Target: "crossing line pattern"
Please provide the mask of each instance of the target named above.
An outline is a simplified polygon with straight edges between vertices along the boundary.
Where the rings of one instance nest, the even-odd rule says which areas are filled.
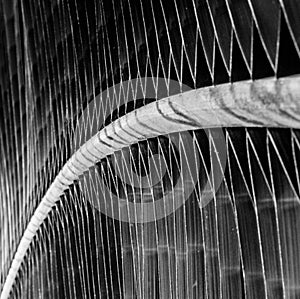
[[[92,298],[296,298],[300,297],[299,171],[300,143],[299,130],[299,90],[298,86],[300,29],[299,18],[300,4],[291,0],[265,1],[252,0],[244,1],[215,0],[199,1],[143,1],[43,1],[15,0],[0,2],[0,185],[1,202],[0,217],[0,282],[1,298]],[[133,119],[132,133],[140,125],[138,116],[144,111],[158,113],[164,102],[177,97],[187,106],[168,106],[174,113],[173,125],[158,130],[160,123],[148,120],[148,135],[131,140],[129,131],[122,147],[115,148],[100,139],[98,153],[110,148],[102,157],[89,152],[96,159],[81,159],[70,177],[61,178],[60,173],[74,155],[99,132],[118,134],[130,127],[122,126],[116,131],[116,123]],[[137,222],[133,220],[123,221],[106,213],[97,206],[94,198],[109,204],[114,194],[126,208],[131,203],[149,202],[154,204],[168,194],[174,199],[184,199],[182,204],[168,215],[162,206],[160,212],[166,216],[147,222]],[[48,191],[58,192],[58,200],[45,202],[45,213],[39,208]],[[219,151],[213,136],[217,129],[222,132],[224,147]],[[18,261],[18,245],[27,238],[27,247]],[[218,188],[209,174],[222,173],[222,179]],[[200,203],[206,191],[214,196],[205,206]],[[34,214],[41,222],[27,231]],[[5,286],[11,270],[15,273],[7,290]],[[137,77],[141,84],[126,84]],[[60,193],[52,185],[60,180]],[[221,162],[221,155],[226,156],[226,167]],[[193,191],[187,195],[188,185],[193,185]],[[137,101],[137,85],[142,93]],[[87,119],[81,117],[88,107]],[[153,97],[146,96],[150,87]],[[143,78],[150,78],[146,87]],[[179,82],[173,90],[172,81]],[[113,92],[102,95],[108,88]]]

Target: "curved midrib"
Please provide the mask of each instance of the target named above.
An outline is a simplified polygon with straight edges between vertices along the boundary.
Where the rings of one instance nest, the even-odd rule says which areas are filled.
[[[50,186],[34,213],[24,232],[17,249],[1,293],[1,299],[8,297],[24,257],[36,232],[64,191],[87,170],[100,160],[116,151],[142,140],[166,134],[201,128],[224,127],[285,127],[300,128],[300,119],[298,115],[300,110],[300,75],[280,79],[268,78],[255,81],[244,81],[231,84],[226,84],[193,90],[154,102],[131,112],[115,121],[100,131],[79,148],[65,164]]]

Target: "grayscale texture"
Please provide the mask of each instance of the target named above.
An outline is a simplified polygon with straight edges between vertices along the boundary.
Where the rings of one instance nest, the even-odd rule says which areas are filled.
[[[295,0],[110,0],[0,0],[0,298],[273,298],[300,298],[300,75],[300,2]]]

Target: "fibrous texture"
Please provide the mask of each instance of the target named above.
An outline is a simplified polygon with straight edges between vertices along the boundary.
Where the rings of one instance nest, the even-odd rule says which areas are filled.
[[[0,280],[1,298],[299,298],[300,294],[300,228],[299,191],[300,135],[299,130],[300,4],[294,0],[263,1],[255,0],[231,1],[227,0],[187,1],[176,0],[68,1],[3,1],[0,5]]]

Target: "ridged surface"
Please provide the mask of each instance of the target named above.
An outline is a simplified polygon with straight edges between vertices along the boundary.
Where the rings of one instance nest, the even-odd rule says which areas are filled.
[[[0,218],[1,269],[0,290],[3,285],[22,235],[37,206],[64,164],[74,154],[73,134],[77,121],[88,102],[103,90],[131,78],[156,76],[174,80],[194,88],[247,79],[252,80],[267,77],[276,78],[299,73],[299,3],[291,0],[269,1],[109,1],[25,1],[1,1],[0,6],[0,166],[1,201]],[[54,210],[31,246],[13,289],[12,297],[51,297],[89,297],[95,293],[108,297],[139,297],[168,296],[169,292],[180,297],[224,297],[239,298],[276,297],[297,298],[299,294],[299,203],[299,132],[291,127],[285,130],[273,129],[224,129],[227,142],[228,164],[225,184],[219,191],[221,200],[205,210],[197,209],[197,193],[182,211],[156,223],[132,227],[97,214],[77,191],[68,195],[70,208],[62,203]],[[297,115],[285,114],[292,121],[297,121]],[[98,233],[94,243],[90,241],[97,229]],[[102,103],[109,103],[117,99],[111,98]],[[202,147],[200,139],[194,146]],[[119,236],[120,227],[125,231]],[[160,162],[168,164],[168,158]],[[146,236],[145,243],[139,241]]]

